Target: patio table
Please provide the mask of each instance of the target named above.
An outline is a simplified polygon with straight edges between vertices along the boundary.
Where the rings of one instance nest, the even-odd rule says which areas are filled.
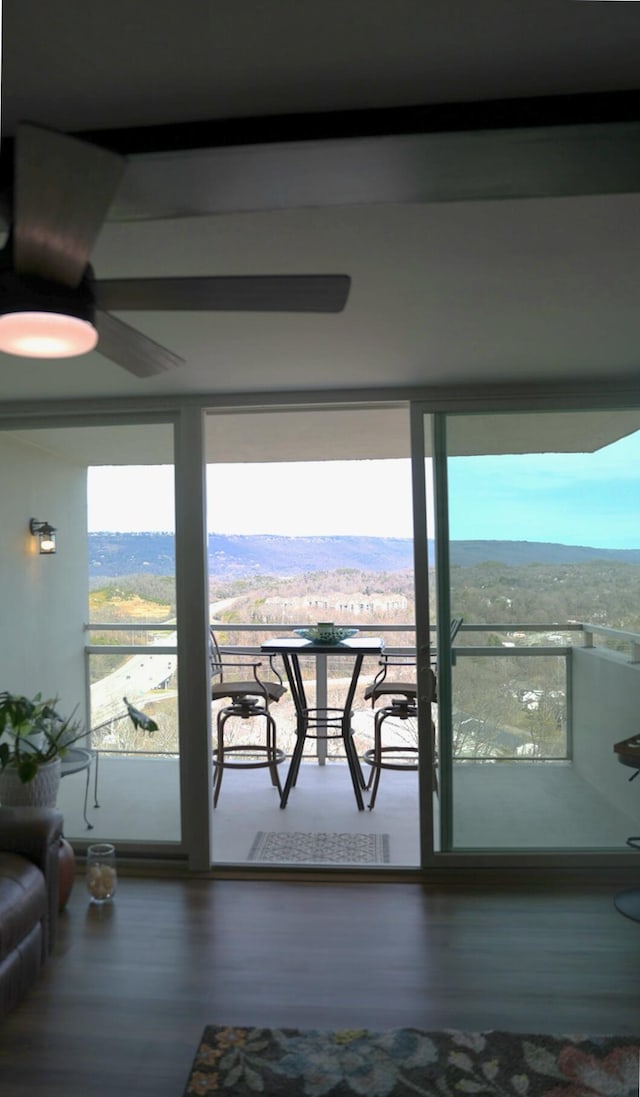
[[[362,792],[366,785],[354,744],[351,722],[353,703],[360,673],[365,656],[380,656],[384,645],[383,639],[378,637],[353,637],[337,643],[320,643],[300,638],[284,637],[265,641],[261,646],[263,653],[281,655],[296,712],[296,741],[281,798],[281,809],[286,807],[291,788],[295,786],[306,739],[329,739],[342,738],[357,805],[359,810],[365,810]],[[299,658],[304,655],[347,656],[353,658],[353,668],[343,708],[320,707],[314,708],[308,706]]]

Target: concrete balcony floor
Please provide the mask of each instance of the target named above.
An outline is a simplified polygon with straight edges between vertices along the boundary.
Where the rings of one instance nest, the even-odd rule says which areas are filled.
[[[517,763],[496,765],[467,763],[454,765],[453,802],[455,849],[566,849],[624,850],[627,836],[640,833],[640,789],[636,817],[625,814],[580,776],[570,763]],[[321,766],[310,760],[302,765],[297,785],[283,811],[266,769],[226,771],[214,820],[214,863],[245,865],[258,832],[318,832],[389,835],[390,867],[413,867],[419,864],[418,809],[418,784],[416,772],[383,771],[375,811],[358,812],[346,764],[336,762]],[[83,817],[85,773],[72,775],[62,781],[57,804],[65,815],[65,834],[71,839],[174,843],[180,839],[178,759],[171,757],[128,757],[100,756],[98,794],[100,808],[94,808],[94,770],[90,775],[87,817],[95,829],[88,830]]]

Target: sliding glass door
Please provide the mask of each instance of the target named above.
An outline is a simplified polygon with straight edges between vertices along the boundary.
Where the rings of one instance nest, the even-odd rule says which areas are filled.
[[[328,620],[353,631],[356,638],[380,638],[386,650],[405,654],[415,663],[413,556],[409,424],[406,404],[376,408],[293,408],[256,412],[212,414],[207,419],[207,460],[209,620],[219,645],[240,659],[243,652],[263,661],[262,672],[271,674],[261,644]],[[296,782],[283,809],[267,768],[225,769],[213,818],[213,861],[218,864],[240,863],[362,868],[419,865],[418,777],[415,767],[418,734],[415,713],[398,711],[385,722],[385,739],[412,748],[405,754],[415,764],[403,771],[384,769],[373,811],[367,810],[372,791],[362,788],[365,811],[358,810],[343,738],[307,737]],[[308,706],[342,712],[356,660],[343,650],[318,653],[311,644],[298,663]],[[364,658],[353,699],[350,726],[366,784],[371,772],[365,756],[374,746],[375,710],[366,694],[380,668],[378,652]],[[284,786],[300,726],[294,696],[281,654],[273,661],[288,690],[271,708],[277,729],[277,744],[285,756],[278,769]],[[239,717],[225,721],[224,739],[232,760],[241,760],[241,743],[259,744],[264,722]],[[213,730],[225,703],[223,699],[212,707]],[[413,664],[403,672],[416,677]]]
[[[173,427],[170,423],[87,424],[6,430],[0,434],[3,469],[2,502],[4,516],[3,626],[0,632],[4,689],[58,699],[60,712],[74,712],[86,734],[63,758],[58,804],[65,817],[65,833],[80,849],[83,842],[101,838],[115,841],[123,849],[138,846],[175,851],[181,842],[178,714],[177,609],[176,597]],[[57,529],[56,555],[41,556],[28,529],[29,517],[46,521]]]
[[[439,760],[441,771],[442,848],[454,850],[624,849],[627,837],[637,831],[637,797],[614,747],[632,733],[635,723],[640,633],[640,535],[635,517],[640,499],[640,415],[637,411],[540,412],[435,416],[429,423],[435,467],[436,502],[434,514],[438,620]],[[443,647],[446,624],[462,619],[450,659]]]
[[[636,410],[433,412],[399,403],[372,407],[295,408],[204,413],[190,404],[168,422],[9,427],[2,432],[4,623],[0,643],[8,690],[58,695],[65,710],[77,705],[90,733],[91,768],[69,769],[60,787],[66,830],[77,842],[109,837],[131,850],[189,857],[193,868],[242,864],[416,868],[424,854],[536,851],[622,851],[637,830],[638,786],[618,747],[636,730],[640,639],[640,539],[635,519],[640,501],[640,413]],[[410,747],[420,769],[383,770],[374,810],[359,812],[340,742],[306,744],[298,780],[283,810],[266,771],[226,772],[218,806],[212,809],[210,671],[206,627],[213,626],[223,644],[259,657],[262,642],[326,620],[384,639],[385,652],[409,653],[417,667],[417,713],[393,713],[383,731]],[[345,698],[348,676],[339,657],[311,651],[302,667],[310,705],[330,708]],[[364,662],[353,704],[352,729],[366,784],[376,720],[367,692],[380,668],[377,656]],[[290,688],[274,710],[286,769],[295,744],[297,715]],[[30,518],[56,526],[58,553],[48,558],[35,553]],[[308,835],[345,835],[338,862],[329,857],[330,844],[310,857]],[[276,834],[294,843],[265,858],[266,836]],[[158,728],[132,721],[129,703]],[[367,854],[356,853],[360,836],[367,836]]]

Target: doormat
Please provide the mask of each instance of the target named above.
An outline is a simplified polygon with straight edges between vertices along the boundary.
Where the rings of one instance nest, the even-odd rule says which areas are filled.
[[[268,832],[258,831],[249,853],[247,860],[272,863],[329,864],[385,864],[390,862],[389,834],[369,833],[291,832]]]
[[[216,1097],[270,1097],[392,1097],[558,1097],[633,1097],[638,1091],[638,1062],[640,1039],[628,1036],[562,1036],[498,1032],[426,1031],[407,1027],[380,1032],[357,1029],[331,1031],[208,1026],[204,1031],[183,1097],[212,1094]]]

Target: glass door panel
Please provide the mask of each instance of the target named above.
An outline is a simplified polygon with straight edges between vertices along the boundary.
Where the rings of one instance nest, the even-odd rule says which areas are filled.
[[[168,424],[119,428],[119,450],[101,446],[102,462],[88,468],[89,620],[89,667],[91,718],[91,746],[97,753],[97,798],[101,808],[91,816],[97,833],[110,839],[159,843],[179,843],[181,836],[180,822],[177,636],[173,430]],[[124,457],[135,438],[135,452],[153,453],[153,463],[138,464]]]
[[[635,520],[640,496],[640,415],[637,411],[575,412],[450,415],[446,418],[446,471],[448,506],[448,590],[440,600],[463,619],[451,671],[451,720],[448,749],[451,759],[452,792],[450,849],[624,849],[627,836],[637,831],[637,800],[619,763],[613,745],[633,732],[637,669],[633,661],[640,634],[640,528]]]
[[[65,835],[76,842],[103,839],[138,845],[177,845],[181,839],[177,694],[176,615],[173,427],[165,423],[16,430],[0,434],[6,476],[2,485],[3,511],[28,512],[56,527],[57,551],[50,559],[35,554],[29,538],[13,547],[3,586],[4,605],[15,602],[15,613],[5,614],[1,640],[6,687],[14,691],[60,698],[60,709],[74,709],[88,734],[64,757],[58,804],[65,817]]]
[[[207,476],[210,597],[210,620],[220,645],[240,655],[243,651],[263,660],[263,671],[269,671],[259,646],[266,640],[295,636],[295,630],[327,620],[356,630],[359,637],[382,636],[387,649],[407,652],[415,663],[411,481],[408,410],[405,405],[382,408],[291,409],[209,415],[207,427]],[[392,867],[419,864],[418,772],[383,771],[374,811],[358,811],[341,736],[326,740],[307,737],[297,779],[284,809],[266,768],[225,770],[213,819],[213,846],[215,863],[261,863]],[[308,706],[341,710],[348,692],[354,659],[311,651],[299,661]],[[375,710],[364,695],[379,669],[378,656],[365,657],[352,708],[353,739],[367,781],[370,771],[364,756],[373,747]],[[290,688],[271,710],[277,726],[277,744],[286,756],[278,771],[284,786],[296,739],[296,713]],[[232,747],[259,742],[260,728],[239,719],[225,725],[225,742]],[[390,720],[385,730],[413,747],[418,743],[416,718]],[[213,705],[212,728],[214,734],[221,703]],[[281,655],[274,662],[287,684]],[[369,803],[370,791],[363,789],[364,803]]]

